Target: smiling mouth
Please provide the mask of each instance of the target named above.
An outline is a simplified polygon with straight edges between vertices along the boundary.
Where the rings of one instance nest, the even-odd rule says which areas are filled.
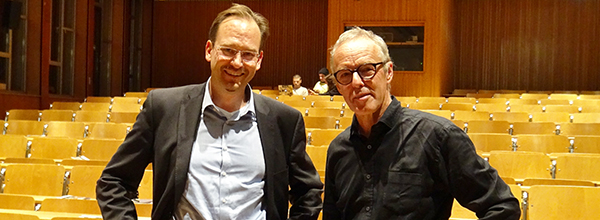
[[[235,72],[232,73],[232,72],[225,70],[224,72],[228,75],[234,77],[239,77],[244,75],[244,74],[243,72],[237,73],[239,74],[234,74]]]

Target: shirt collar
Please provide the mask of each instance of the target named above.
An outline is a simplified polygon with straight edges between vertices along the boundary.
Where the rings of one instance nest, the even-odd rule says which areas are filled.
[[[255,109],[253,93],[250,85],[247,83],[245,90],[245,100],[248,100],[246,105],[234,112],[232,116],[227,120],[239,120],[243,116],[249,114],[255,119]],[[213,111],[217,112],[220,116],[226,117],[226,115],[221,113],[222,109],[215,105],[210,94],[210,76],[206,84],[204,96],[202,104],[202,108],[203,112],[206,111],[207,107],[211,108]]]

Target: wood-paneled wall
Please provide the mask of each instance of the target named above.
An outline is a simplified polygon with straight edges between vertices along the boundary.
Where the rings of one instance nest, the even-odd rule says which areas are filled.
[[[600,1],[593,0],[457,0],[457,61],[454,65],[454,88],[540,90],[600,90],[600,25]]]
[[[396,71],[393,78],[391,91],[392,95],[413,96],[438,96],[449,91],[452,84],[451,69],[453,41],[453,0],[438,0],[434,1],[420,0],[393,0],[382,1],[376,0],[329,0],[328,35],[328,48],[334,45],[338,37],[343,31],[345,25],[354,23],[367,22],[374,24],[378,23],[387,25],[394,24],[399,25],[418,22],[423,23],[425,27],[423,72]]]
[[[318,79],[318,70],[326,65],[326,39],[327,1],[317,0],[261,1],[245,0],[235,2],[247,5],[255,11],[264,15],[270,22],[270,36],[267,40],[264,50],[264,58],[261,69],[250,83],[254,86],[275,86],[281,84],[291,84],[293,74],[300,74],[303,78],[303,85],[311,88]],[[231,1],[209,0],[205,1],[164,1],[154,2],[153,8],[152,49],[152,87],[166,87],[205,82],[210,75],[210,67],[204,56],[204,50],[205,44],[208,39],[208,31],[217,13],[231,6]]]

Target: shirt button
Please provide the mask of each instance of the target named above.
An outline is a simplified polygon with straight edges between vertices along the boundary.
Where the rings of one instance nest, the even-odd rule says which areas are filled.
[[[372,146],[371,145],[367,145],[367,149],[370,149],[368,150],[372,149]]]
[[[371,179],[371,175],[370,174],[366,174],[366,176],[365,176],[367,180],[370,180]]]
[[[372,211],[371,210],[371,207],[369,206],[368,206],[364,209],[368,212]]]
[[[228,174],[224,171],[222,171],[221,174],[222,176],[226,176]]]
[[[225,145],[223,148],[223,151],[227,151],[228,149],[227,145],[226,147]]]
[[[227,199],[222,199],[222,203],[227,203]]]

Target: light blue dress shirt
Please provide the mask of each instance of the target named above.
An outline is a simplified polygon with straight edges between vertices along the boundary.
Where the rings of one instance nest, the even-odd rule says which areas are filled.
[[[262,207],[265,170],[265,164],[262,146],[257,125],[253,95],[249,86],[246,87],[246,95],[249,99],[246,105],[236,112],[228,112],[214,105],[209,92],[210,84],[209,78],[206,88],[202,105],[203,110],[196,139],[193,144],[186,186],[183,197],[174,214],[175,219],[183,220],[192,219],[218,219],[222,220],[237,219],[266,219],[266,212]]]

